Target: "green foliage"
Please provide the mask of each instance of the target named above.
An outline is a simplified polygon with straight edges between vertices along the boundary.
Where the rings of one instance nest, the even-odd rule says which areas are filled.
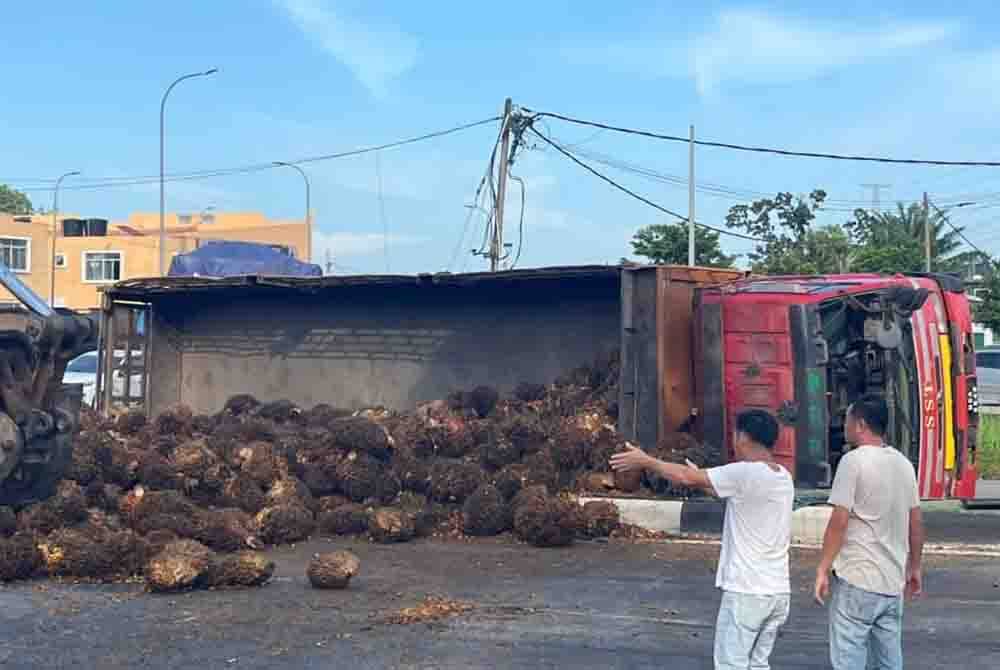
[[[674,224],[657,224],[641,228],[635,234],[631,242],[634,254],[647,258],[653,263],[686,265],[688,261],[688,230],[686,225]],[[723,254],[720,245],[718,232],[696,226],[695,239],[696,265],[706,267],[732,267],[735,257]]]
[[[928,225],[931,231],[932,266],[937,271],[954,271],[958,266],[956,251],[961,245],[960,229],[953,229],[943,212],[933,210],[928,214],[922,204],[898,205],[894,212],[875,212],[859,209],[854,212],[854,218],[842,226],[814,226],[816,214],[822,207],[827,194],[821,190],[815,190],[806,197],[794,196],[786,192],[745,205],[731,207],[726,219],[727,225],[762,240],[750,255],[753,271],[766,274],[828,274],[852,272],[919,272],[925,268],[924,231]]]
[[[33,210],[31,202],[27,195],[4,184],[0,184],[0,213],[19,215],[31,214]]]
[[[1000,264],[990,260],[990,272],[986,276],[985,288],[987,289],[980,303],[975,306],[975,319],[995,333],[1000,333]]]
[[[950,258],[962,244],[960,231],[952,228],[943,213],[932,209],[929,214],[921,204],[913,203],[906,207],[900,202],[895,212],[873,212],[861,209],[856,210],[854,219],[845,224],[853,239],[860,249],[854,269],[858,271],[877,272],[918,272],[926,269],[925,230],[929,224],[931,232],[931,256],[933,269],[940,271],[950,270]]]
[[[818,245],[825,240],[836,240],[839,234],[834,230],[812,230],[812,224],[816,213],[826,198],[826,191],[815,190],[805,197],[795,196],[787,192],[778,193],[775,197],[758,200],[748,205],[732,206],[725,220],[728,227],[740,230],[751,236],[761,240],[749,257],[754,271],[769,274],[806,274],[831,271],[820,267],[820,263],[835,262],[838,252],[821,251]]]
[[[980,418],[980,425],[978,438],[979,442],[977,453],[977,467],[980,477],[987,479],[1000,479],[1000,415],[983,414]]]

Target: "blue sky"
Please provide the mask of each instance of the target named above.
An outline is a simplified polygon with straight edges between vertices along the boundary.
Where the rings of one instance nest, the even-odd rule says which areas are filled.
[[[493,116],[508,95],[519,105],[681,135],[694,123],[700,138],[808,150],[964,160],[1000,160],[1000,48],[996,47],[1000,11],[987,2],[700,3],[696,9],[654,2],[599,3],[509,1],[501,13],[492,4],[283,0],[141,3],[112,0],[96,3],[49,1],[44,14],[28,2],[5,7],[2,57],[7,102],[0,111],[0,180],[27,189],[38,206],[52,206],[44,180],[78,168],[85,176],[64,183],[60,208],[91,216],[118,217],[159,207],[156,184],[76,191],[90,179],[158,174],[158,108],[164,87],[181,74],[218,66],[219,75],[181,83],[168,101],[168,173],[302,158],[385,142]],[[462,226],[497,130],[485,126],[457,135],[380,153],[385,217],[381,219],[374,155],[309,164],[320,262],[329,249],[340,272],[479,270],[486,264],[468,253],[482,235],[481,216]],[[1000,252],[1000,230],[992,223],[1000,202],[1000,169],[908,167],[781,158],[699,148],[697,180],[723,186],[724,192],[698,193],[697,218],[720,225],[728,208],[756,192],[826,190],[833,201],[822,222],[843,222],[854,205],[872,198],[861,184],[883,183],[882,203],[918,198],[924,189],[944,205],[962,200],[977,202],[953,213],[975,243]],[[551,151],[523,152],[514,170],[526,183],[525,234],[521,266],[613,262],[629,252],[628,240],[636,227],[670,218],[619,194]],[[287,169],[167,184],[169,210],[260,210],[274,217],[301,217],[303,196],[299,176]],[[549,133],[568,145],[686,178],[687,147],[548,122]],[[610,175],[668,208],[687,213],[687,189],[600,167]],[[514,243],[520,197],[515,187],[508,203],[507,227]],[[730,252],[745,252],[744,242],[726,240]]]

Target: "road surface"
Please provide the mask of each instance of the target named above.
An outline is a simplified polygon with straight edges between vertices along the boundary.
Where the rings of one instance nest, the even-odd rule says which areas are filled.
[[[712,582],[718,548],[710,545],[585,543],[561,550],[534,549],[506,541],[448,542],[428,541],[396,546],[371,545],[364,542],[319,540],[270,552],[278,567],[275,580],[261,589],[160,596],[144,594],[140,585],[65,585],[47,581],[0,587],[0,666],[15,668],[142,668],[161,669],[438,668],[671,668],[677,670],[711,667],[712,628],[719,599]],[[927,597],[908,606],[904,625],[908,669],[951,667],[990,670],[1000,668],[1000,558],[928,558]],[[825,611],[811,603],[811,578],[816,552],[794,552],[793,616],[775,650],[775,668],[827,668]],[[323,592],[311,589],[302,575],[312,553],[337,547],[353,549],[362,559],[362,571],[347,591]],[[475,610],[440,623],[403,625],[386,624],[387,616],[420,600],[429,593],[474,604]]]

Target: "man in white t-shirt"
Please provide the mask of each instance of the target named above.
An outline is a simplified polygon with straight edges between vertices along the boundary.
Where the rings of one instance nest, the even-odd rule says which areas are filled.
[[[822,605],[833,589],[829,612],[830,653],[834,670],[863,669],[867,666],[887,670],[900,670],[902,666],[902,619],[904,594],[917,597],[922,591],[921,563],[924,534],[917,483],[913,465],[900,451],[883,443],[888,421],[888,409],[884,398],[868,394],[851,405],[846,415],[845,436],[848,443],[855,446],[839,462],[829,501],[834,508],[825,533],[822,557],[816,573],[815,598]]]
[[[794,485],[790,472],[775,463],[772,451],[780,429],[773,416],[763,410],[747,410],[737,416],[733,443],[737,461],[722,466],[703,470],[691,466],[665,463],[636,448],[612,457],[611,463],[614,470],[646,469],[682,485],[701,489],[726,500],[726,511],[716,585],[723,593],[716,628],[714,652],[715,668],[730,670],[766,669],[779,629],[788,619],[790,599],[789,552]]]

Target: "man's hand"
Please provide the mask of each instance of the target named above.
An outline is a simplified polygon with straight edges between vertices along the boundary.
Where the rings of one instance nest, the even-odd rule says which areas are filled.
[[[923,594],[922,583],[922,572],[919,567],[915,568],[909,567],[907,571],[906,586],[905,590],[906,598],[911,599],[919,598]]]
[[[820,606],[825,606],[826,600],[830,594],[830,581],[829,570],[821,567],[817,569],[814,588],[814,599]]]
[[[610,463],[612,469],[617,472],[627,472],[637,470],[641,470],[647,467],[650,461],[650,456],[640,449],[627,443],[626,446],[626,451],[612,455]]]

